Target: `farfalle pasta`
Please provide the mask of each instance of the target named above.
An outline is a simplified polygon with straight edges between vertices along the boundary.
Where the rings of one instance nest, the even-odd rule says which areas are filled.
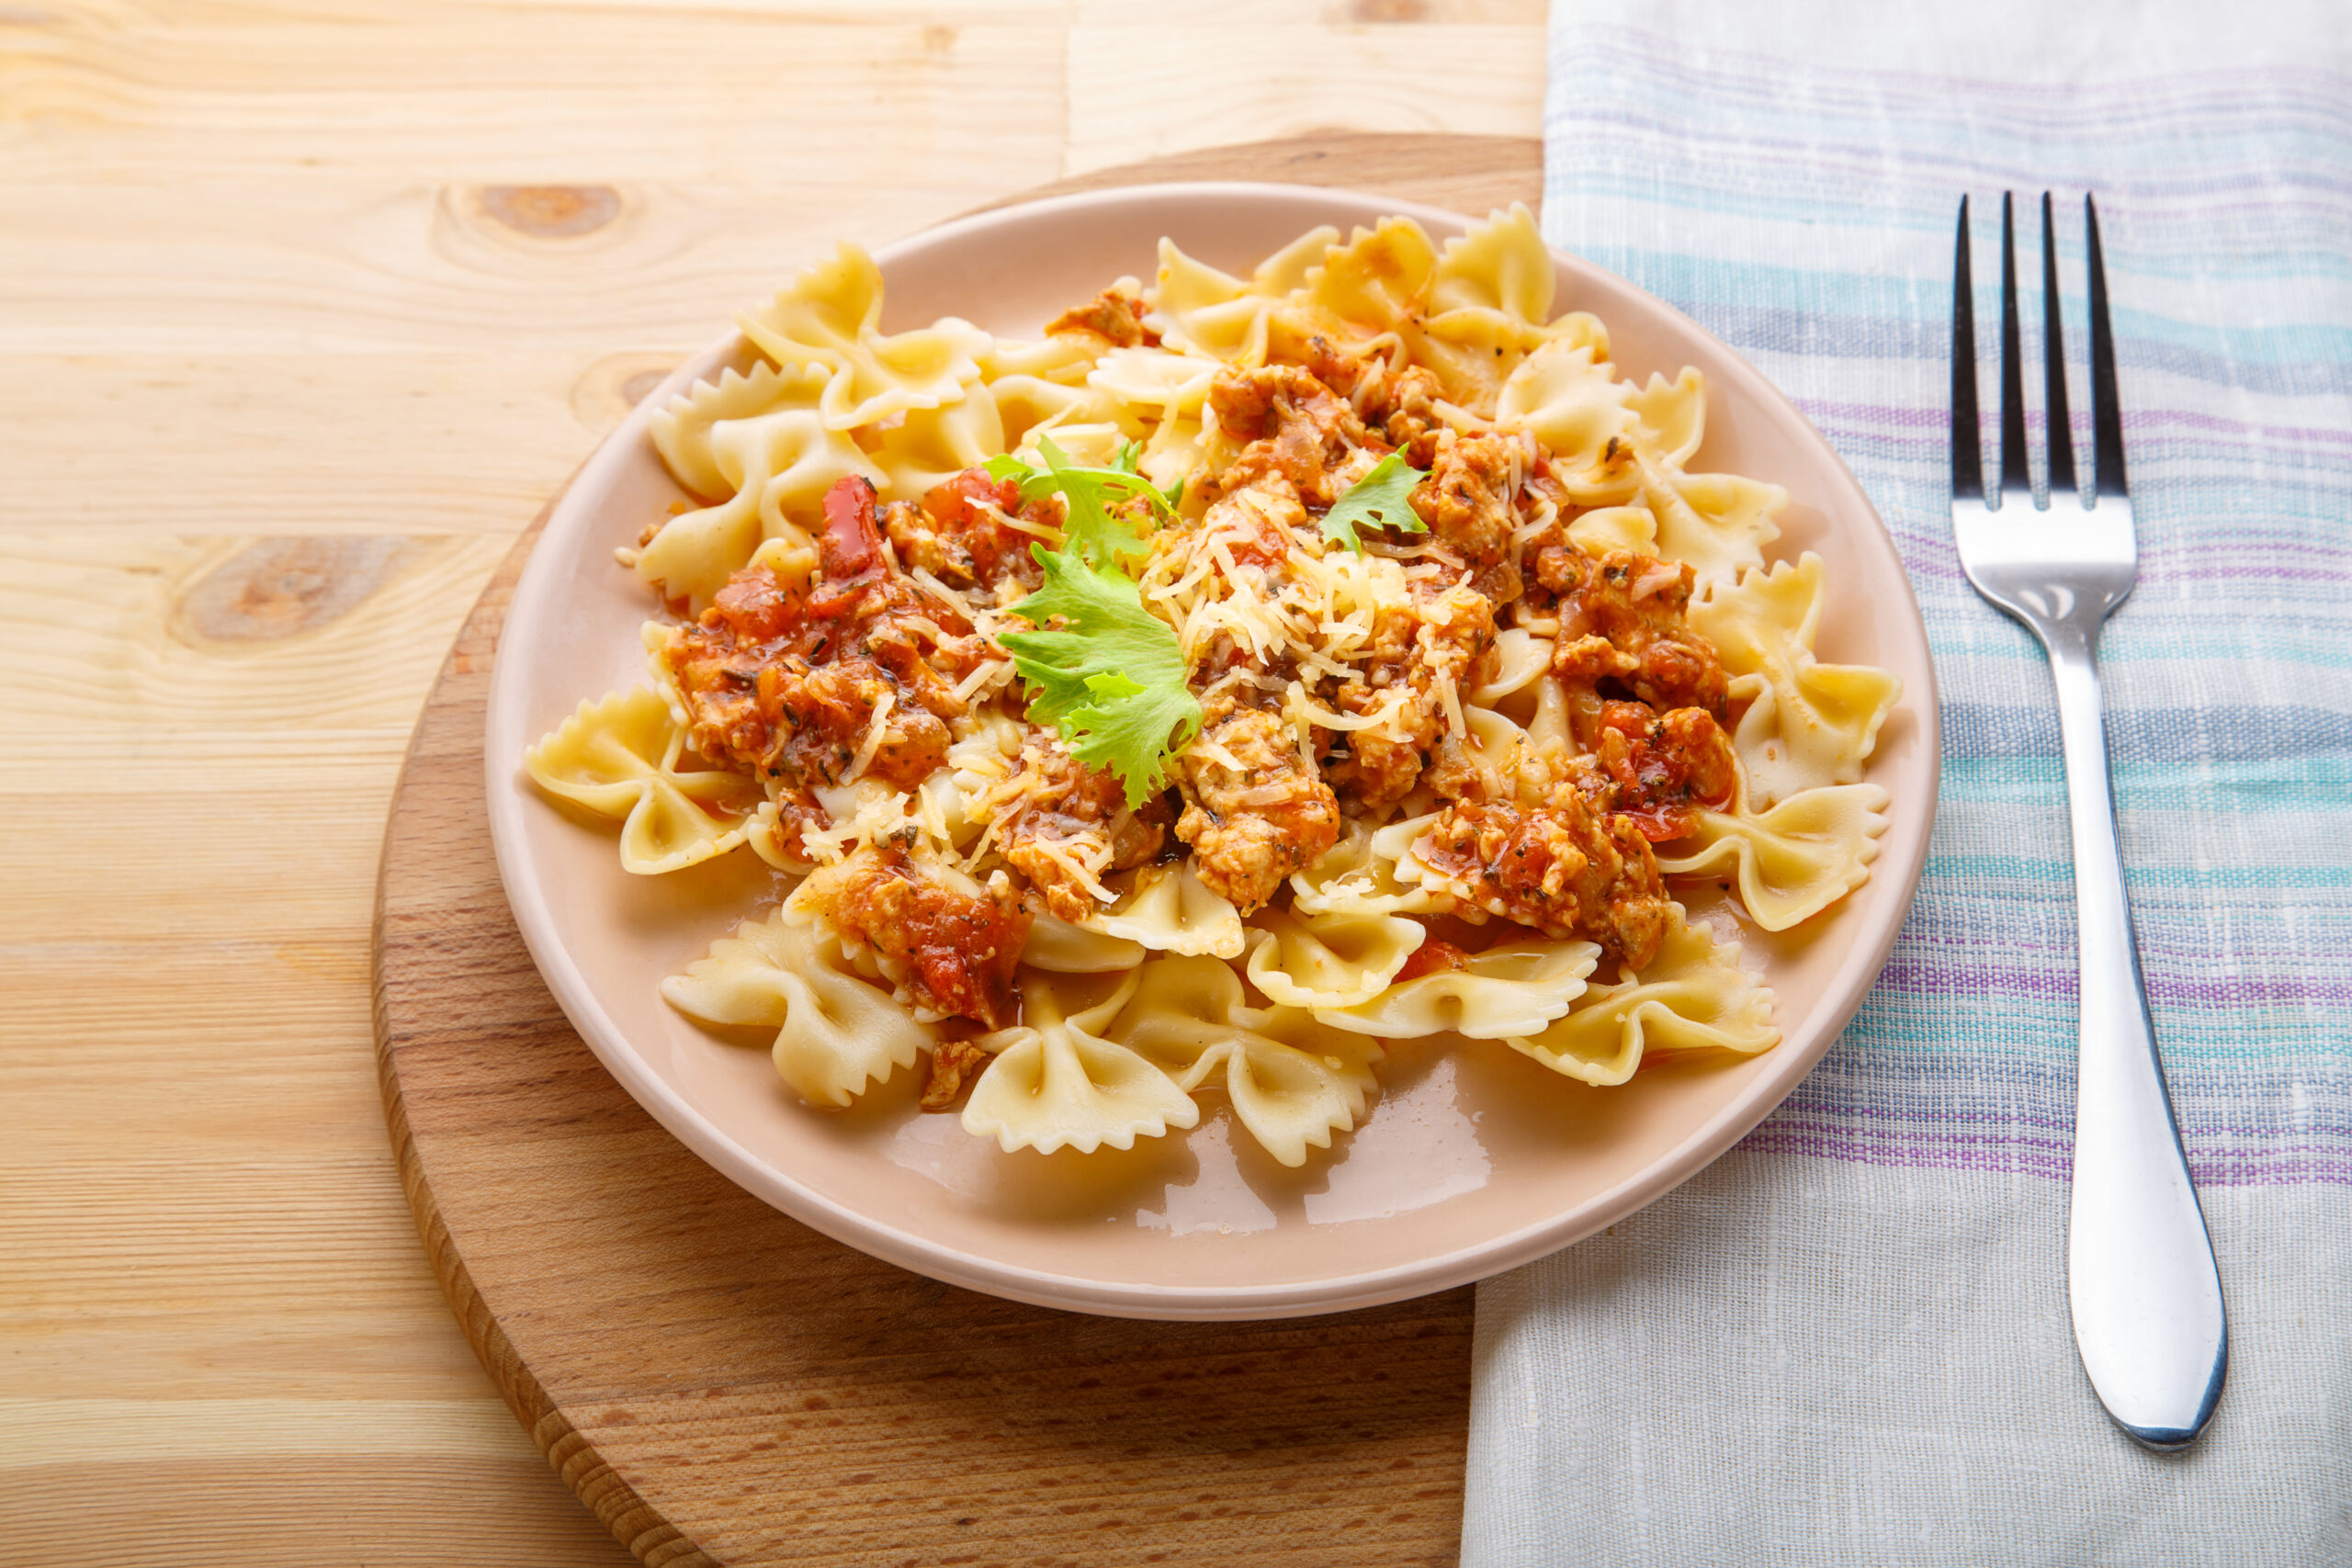
[[[1708,388],[1696,369],[1632,378],[1614,364],[1606,324],[1555,299],[1556,273],[1528,211],[1517,207],[1440,245],[1409,220],[1308,233],[1240,276],[1162,243],[1153,282],[1117,280],[1027,340],[1000,339],[958,318],[885,335],[881,272],[849,246],[744,317],[741,363],[653,411],[652,441],[690,500],[621,554],[649,591],[647,684],[590,702],[529,752],[526,771],[549,796],[620,823],[623,864],[652,874],[745,850],[778,868],[780,903],[746,918],[662,987],[681,1013],[719,1030],[770,1032],[779,1076],[811,1106],[841,1107],[916,1071],[922,1105],[1012,1153],[1123,1148],[1193,1127],[1212,1100],[1276,1163],[1301,1167],[1373,1114],[1390,1047],[1482,1052],[1607,1088],[1662,1052],[1757,1053],[1777,1042],[1771,991],[1729,933],[1685,917],[1679,878],[1734,893],[1733,918],[1775,932],[1817,918],[1867,879],[1888,797],[1864,775],[1899,682],[1814,654],[1830,577],[1816,556],[1773,560],[1779,486],[1703,470]]]

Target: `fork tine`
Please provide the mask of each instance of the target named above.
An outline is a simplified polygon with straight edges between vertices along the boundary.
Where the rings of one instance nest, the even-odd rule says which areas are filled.
[[[2012,195],[2004,192],[2002,225],[2001,431],[2002,488],[2005,492],[2015,490],[2030,491],[2031,483],[2025,436],[2021,333],[2021,323],[2017,276]]]
[[[2044,298],[2045,395],[2049,488],[2053,497],[2062,491],[2077,489],[2072,447],[2052,196],[2045,190],[2041,202],[2043,283]]]
[[[1952,464],[1951,490],[1954,499],[1983,499],[1984,494],[1977,390],[1968,198],[1964,194],[1960,202],[1954,276],[1953,329],[1951,354],[1951,426],[1950,446]]]
[[[2128,494],[2114,347],[2099,228],[2093,198],[2086,194],[2085,200],[2088,245],[2091,392],[2094,416],[2096,494],[2121,496]]]

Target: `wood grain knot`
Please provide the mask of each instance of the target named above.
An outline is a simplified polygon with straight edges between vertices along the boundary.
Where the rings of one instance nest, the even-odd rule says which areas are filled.
[[[610,433],[671,374],[679,358],[674,353],[627,352],[604,357],[589,367],[573,384],[571,400],[573,412],[586,429],[599,436]]]
[[[591,233],[610,224],[622,209],[619,193],[609,186],[493,186],[482,187],[477,195],[482,211],[516,232],[537,238],[573,238]]]
[[[246,643],[278,640],[317,630],[351,611],[389,581],[411,548],[411,541],[390,536],[270,538],[246,547],[191,585],[181,597],[174,622],[185,639],[219,643]]]

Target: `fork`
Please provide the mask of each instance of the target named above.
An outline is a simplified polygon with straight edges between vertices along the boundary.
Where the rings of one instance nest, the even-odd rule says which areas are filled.
[[[2036,506],[2027,444],[2013,206],[2006,194],[2002,207],[2001,472],[1997,497],[1988,497],[1980,447],[1968,200],[1960,203],[1952,355],[1952,517],[1960,561],[1979,593],[2024,625],[2047,651],[2056,696],[2075,856],[2080,977],[2078,1079],[2067,1257],[2068,1294],[2077,1350],[2098,1396],[2117,1425],[2145,1448],[2173,1450],[2195,1441],[2213,1415],[2227,1370],[2227,1325],[2218,1270],[2163,1078],[2120,861],[2095,651],[2101,625],[2134,587],[2137,550],[2128,492],[2112,334],[2097,210],[2086,195],[2094,487],[2077,490],[2069,425],[2051,197],[2041,197],[2049,504]]]

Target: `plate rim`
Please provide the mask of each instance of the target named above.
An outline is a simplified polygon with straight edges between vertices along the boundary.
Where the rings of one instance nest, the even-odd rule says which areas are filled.
[[[1546,243],[1556,267],[1636,297],[1738,367],[1747,394],[1787,433],[1817,447],[1893,561],[1904,592],[1899,628],[1916,639],[1920,690],[1906,672],[1903,705],[1917,725],[1925,761],[1918,812],[1904,817],[1898,865],[1883,837],[1871,878],[1901,874],[1876,942],[1851,948],[1823,994],[1836,999],[1803,1048],[1783,1038],[1755,1081],[1638,1172],[1549,1218],[1455,1250],[1362,1272],[1306,1281],[1248,1285],[1159,1284],[1115,1281],[1026,1267],[907,1235],[804,1186],[738,1143],[648,1069],[609,1017],[557,934],[545,894],[523,849],[523,791],[513,786],[524,746],[518,711],[524,661],[505,657],[518,620],[527,630],[540,597],[533,588],[556,570],[548,544],[594,520],[587,496],[600,494],[649,434],[652,411],[746,351],[743,333],[732,329],[682,362],[601,440],[558,497],[517,580],[497,635],[484,722],[484,779],[492,846],[501,885],[535,966],[576,1032],[632,1098],[694,1155],[763,1201],[838,1242],[926,1277],[1033,1305],[1125,1318],[1190,1321],[1265,1320],[1363,1309],[1480,1280],[1573,1245],[1656,1201],[1713,1164],[1792,1093],[1842,1033],[1889,959],[1915,899],[1929,846],[1941,779],[1940,704],[1932,651],[1909,574],[1884,519],[1838,452],[1777,385],[1747,357],[1686,313],[1618,274]],[[912,232],[870,253],[886,276],[893,260],[1001,225],[1044,215],[1181,198],[1222,197],[1267,203],[1347,202],[1451,232],[1480,220],[1459,211],[1344,186],[1252,181],[1189,180],[1110,186],[977,209]],[[1818,511],[1842,517],[1849,509],[1809,498]]]

